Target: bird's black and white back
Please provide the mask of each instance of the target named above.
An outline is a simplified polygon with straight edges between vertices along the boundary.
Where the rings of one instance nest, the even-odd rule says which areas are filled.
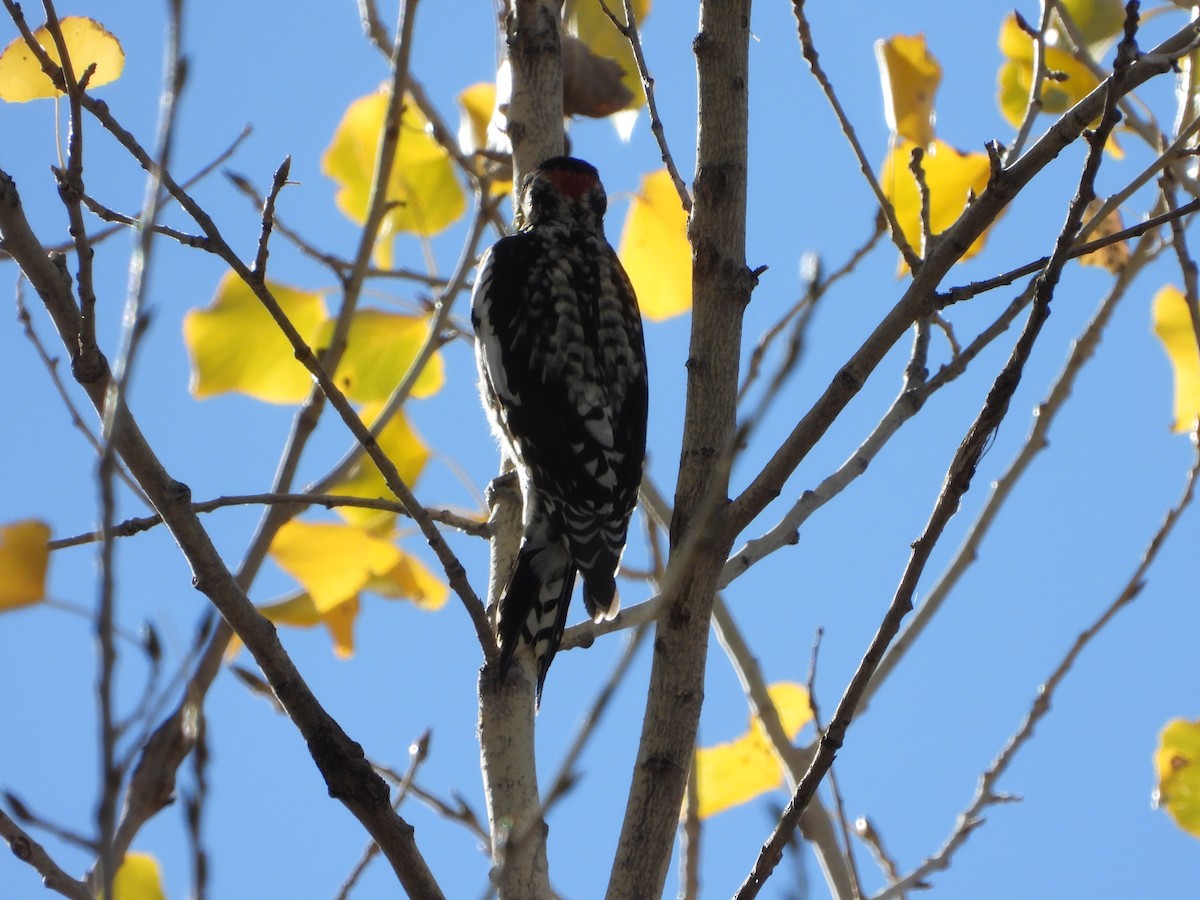
[[[496,434],[517,466],[524,502],[523,537],[517,560],[499,604],[500,669],[503,674],[519,645],[531,645],[537,662],[539,700],[546,673],[560,642],[577,571],[582,576],[585,610],[596,621],[615,615],[618,605],[614,579],[636,501],[645,450],[647,407],[646,365],[641,322],[634,291],[602,228],[607,199],[594,167],[566,156],[546,160],[525,179],[522,192],[523,228],[489,248],[481,261],[471,304],[483,398]]]

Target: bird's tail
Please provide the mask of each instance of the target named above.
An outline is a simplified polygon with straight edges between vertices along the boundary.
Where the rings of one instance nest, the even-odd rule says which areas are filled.
[[[501,652],[499,662],[500,675],[504,678],[517,647],[527,645],[532,647],[537,665],[537,700],[539,705],[546,674],[560,643],[565,626],[567,610],[575,582],[576,570],[564,541],[556,536],[546,539],[535,539],[527,535],[520,548],[515,566],[506,589],[499,602],[498,625]]]
[[[619,612],[620,603],[615,584],[615,573],[619,566],[628,526],[628,515],[623,521],[587,523],[591,528],[580,527],[567,531],[567,540],[573,557],[577,564],[583,581],[583,600],[587,614],[596,624],[611,619]]]

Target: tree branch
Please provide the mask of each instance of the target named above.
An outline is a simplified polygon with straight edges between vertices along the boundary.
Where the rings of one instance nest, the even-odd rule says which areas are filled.
[[[756,477],[729,508],[729,528],[738,533],[782,490],[782,485],[859,390],[884,356],[914,322],[933,312],[942,302],[935,291],[951,267],[1029,182],[1102,115],[1112,82],[1109,78],[1067,112],[1017,160],[994,173],[985,190],[942,235],[915,274],[907,290],[862,345],[834,376],[833,380]],[[1170,71],[1176,59],[1192,50],[1200,36],[1200,22],[1193,22],[1133,62],[1115,90],[1122,97],[1152,78]]]
[[[225,565],[191,507],[189,488],[172,478],[154,454],[131,415],[112,437],[115,447],[167,525],[193,571],[193,584],[208,597],[244,642],[302,734],[333,796],[342,801],[380,844],[402,883],[416,897],[441,897],[441,893],[415,845],[411,826],[395,815],[387,801],[388,790],[363,757],[361,749],[323,709],[282,647],[274,627],[258,613]],[[47,258],[25,219],[15,184],[7,174],[0,172],[0,239],[36,289],[69,348],[79,333],[79,318],[66,273]],[[104,409],[111,379],[105,366],[100,377],[81,379],[81,384],[98,412]]]
[[[73,900],[94,900],[92,892],[85,883],[72,878],[58,866],[41,845],[27,834],[16,822],[0,808],[0,833],[16,858],[30,866],[42,876],[42,882],[45,887]]]
[[[974,830],[984,821],[981,816],[986,808],[1008,798],[995,787],[1018,753],[1032,737],[1036,727],[1049,712],[1057,690],[1083,652],[1121,610],[1137,598],[1145,585],[1147,573],[1184,511],[1191,505],[1200,471],[1200,451],[1187,475],[1183,496],[1169,511],[1148,544],[1133,574],[1112,602],[1095,621],[1080,634],[1046,681],[1039,688],[1036,696],[1019,728],[1010,738],[1000,753],[980,778],[976,792],[967,808],[959,816],[955,828],[941,848],[907,875],[874,896],[871,900],[894,900],[909,891],[927,886],[925,882],[929,875],[948,868],[954,855]],[[1193,443],[1197,442],[1200,435],[1193,433]]]
[[[1106,143],[1119,118],[1117,103],[1126,77],[1137,52],[1134,37],[1137,25],[1136,3],[1131,3],[1126,35],[1120,47],[1114,75],[1107,83],[1100,126],[1088,136],[1089,150],[1076,193],[1046,269],[1037,281],[1032,308],[1025,328],[1010,357],[996,379],[981,410],[951,462],[946,479],[924,531],[912,547],[912,553],[894,597],[875,636],[844,693],[828,729],[822,737],[811,766],[736,896],[741,900],[756,897],[781,856],[789,836],[839,750],[855,710],[886,649],[899,630],[902,619],[912,610],[912,598],[928,558],[952,516],[957,512],[963,495],[968,491],[985,448],[1006,415],[1034,345],[1049,314],[1051,299],[1089,203],[1095,195],[1094,186]]]
[[[671,564],[678,577],[665,579],[663,601],[656,628],[650,687],[636,763],[607,898],[659,896],[665,882],[677,820],[690,770],[702,700],[710,615],[720,566],[731,540],[723,522],[734,434],[743,312],[756,282],[745,261],[750,0],[706,0],[701,4],[700,31],[694,42],[699,82],[699,135],[694,200],[689,236],[693,247],[693,311],[682,451],[671,532]],[[685,572],[677,567],[684,556],[689,561]]]

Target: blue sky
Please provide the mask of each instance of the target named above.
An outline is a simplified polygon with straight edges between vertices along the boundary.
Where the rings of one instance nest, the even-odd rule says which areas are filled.
[[[992,760],[1070,644],[1124,586],[1167,508],[1178,499],[1193,452],[1185,436],[1171,434],[1171,371],[1150,329],[1150,297],[1178,274],[1161,261],[1133,284],[1034,466],[1015,492],[976,563],[918,646],[851,729],[836,768],[849,816],[869,815],[904,872],[940,846]],[[1083,656],[1055,699],[1054,710],[999,785],[1023,802],[996,808],[933,886],[944,897],[1181,895],[1200,878],[1198,845],[1150,806],[1156,733],[1172,717],[1197,718],[1195,549],[1200,530],[1194,511],[1181,524],[1141,593]],[[816,686],[827,716],[870,640],[935,499],[948,463],[1008,351],[1010,333],[927,405],[850,488],[806,523],[799,541],[731,585],[725,597],[770,680],[804,680],[814,631],[824,629]],[[345,107],[386,77],[382,59],[362,38],[353,3],[323,4],[302,14],[280,4],[216,2],[191,7],[184,42],[191,63],[174,170],[185,177],[220,153],[248,122],[255,132],[228,166],[263,187],[286,154],[294,160],[279,215],[319,245],[350,255],[357,230],[337,212],[319,160]],[[832,271],[870,234],[874,201],[801,58],[788,5],[759,3],[752,16],[749,265],[769,265],[747,313],[746,351],[799,294],[801,255],[815,251]],[[331,799],[292,725],[226,675],[207,703],[212,754],[206,840],[212,859],[212,897],[332,897],[366,841],[354,819]],[[324,632],[285,631],[283,640],[318,696],[371,757],[403,769],[410,740],[432,727],[431,753],[418,781],[443,797],[457,791],[483,816],[473,694],[479,656],[468,619],[454,600],[436,614],[368,597],[352,661],[335,660]],[[135,415],[168,468],[200,498],[267,490],[293,411],[238,397],[191,400],[180,323],[187,310],[207,304],[223,271],[215,259],[161,242],[148,298],[152,317],[130,398]],[[49,819],[87,830],[95,799],[94,651],[88,620],[59,609],[41,608],[0,616],[0,780]],[[888,143],[872,43],[893,34],[924,32],[945,73],[938,99],[938,137],[966,151],[1012,135],[995,106],[996,40],[1006,3],[810,4],[815,41],[869,156],[882,162]],[[93,461],[12,315],[0,317],[0,521],[40,516],[61,536],[87,531],[98,516]],[[551,880],[564,897],[599,896],[616,842],[650,667],[645,647],[580,765],[583,780],[550,817]],[[885,246],[821,302],[801,366],[732,478],[739,490],[904,289]],[[1069,350],[1111,283],[1111,275],[1070,265],[1022,388],[917,593],[927,591],[1019,446]],[[438,454],[416,488],[424,503],[471,508],[498,461],[475,391],[470,347],[448,347],[445,391],[409,407],[414,423]],[[129,631],[154,620],[172,661],[185,651],[204,602],[168,535],[160,529],[119,544],[120,623]],[[456,122],[455,94],[493,76],[496,44],[489,1],[421,5],[412,68],[448,120]],[[1061,223],[1083,156],[1074,146],[1041,175],[998,224],[983,255],[952,272],[948,285],[987,277],[1046,253]],[[695,147],[694,5],[660,3],[646,24],[644,41],[672,151],[690,181]],[[80,2],[59,12],[99,17],[125,44],[127,72],[102,94],[124,125],[150,143],[161,67],[161,8]],[[54,161],[53,110],[47,102],[0,106],[0,167],[17,179],[29,216],[47,244],[66,240],[66,223],[47,167]],[[908,348],[902,341],[747,536],[758,535],[859,446],[898,391]],[[557,658],[538,721],[539,773],[547,780],[623,645],[619,636]],[[647,325],[652,381],[651,475],[669,496],[679,450],[688,320]],[[643,118],[628,145],[603,121],[573,125],[573,151],[599,166],[610,195],[609,235],[616,241],[630,192],[659,159]],[[727,896],[746,874],[783,793],[715,818],[705,830],[704,896]],[[448,897],[482,896],[488,865],[473,836],[411,801],[403,810]],[[113,207],[132,211],[141,200],[141,173],[97,127],[87,131],[88,186]],[[701,742],[729,741],[746,728],[746,707],[728,662],[712,647]],[[220,176],[194,191],[242,254],[252,256],[259,215]],[[181,812],[168,809],[135,844],[162,860],[170,898],[186,897],[187,871]],[[97,253],[102,341],[115,348],[130,241],[119,235]],[[83,547],[53,557],[52,596],[85,609],[96,599],[94,551]],[[328,273],[278,240],[271,256],[274,278],[310,289],[333,289]],[[258,513],[243,508],[205,519],[231,567],[238,564]],[[350,444],[344,428],[329,416],[305,461],[299,480],[321,476]],[[1014,294],[1002,289],[949,312],[960,340],[969,340]],[[0,855],[0,894],[17,899],[44,895],[32,871]],[[1106,161],[1099,188],[1118,189],[1150,160],[1132,136],[1126,161]],[[484,588],[487,551],[478,540],[451,535],[478,591]],[[1162,124],[1172,121],[1172,82],[1164,77],[1140,93]],[[136,652],[125,644],[119,688],[130,704],[145,672]],[[459,225],[432,241],[439,272],[452,269],[464,232]],[[286,575],[269,567],[254,585],[252,600],[268,601],[293,587]],[[356,896],[394,896],[386,867],[375,865]],[[1150,23],[1146,47],[1184,23],[1175,12]],[[384,284],[372,305],[415,299],[409,286]],[[86,858],[48,837],[46,846],[74,873]],[[788,861],[764,895],[783,898],[796,879]],[[863,849],[855,847],[868,891],[884,883]],[[418,244],[400,239],[397,263],[422,266]],[[38,333],[50,345],[51,326],[26,289]],[[825,893],[814,860],[803,861],[814,897]],[[0,278],[11,298],[15,269],[0,263]],[[1149,208],[1146,194],[1134,198],[1127,222]],[[933,363],[946,360],[946,344],[934,338]],[[144,512],[126,496],[120,516]]]

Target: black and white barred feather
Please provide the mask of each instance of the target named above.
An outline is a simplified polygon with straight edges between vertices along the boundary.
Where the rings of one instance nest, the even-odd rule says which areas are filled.
[[[499,602],[500,669],[503,676],[519,646],[530,645],[537,663],[539,703],[546,674],[560,642],[577,573],[582,577],[585,610],[596,622],[615,615],[619,606],[614,579],[637,497],[645,451],[647,412],[647,379],[642,327],[634,291],[602,228],[607,198],[595,167],[576,159],[560,156],[545,161],[525,179],[522,192],[523,228],[489,248],[481,261],[471,302],[482,395],[496,434],[517,466],[524,502],[523,536],[516,562]]]

